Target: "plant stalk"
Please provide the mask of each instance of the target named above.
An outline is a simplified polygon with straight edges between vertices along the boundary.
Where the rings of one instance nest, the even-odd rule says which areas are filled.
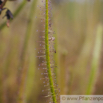
[[[95,78],[97,77],[99,64],[100,56],[101,47],[102,43],[102,27],[103,29],[102,25],[99,25],[97,29],[96,39],[94,48],[93,57],[91,68],[91,72],[90,75],[87,89],[86,94],[88,95],[92,94],[93,90],[93,86],[94,86],[96,81]]]
[[[49,11],[48,4],[48,0],[46,0],[45,3],[46,4],[45,7],[46,11],[45,20],[45,47],[46,57],[47,67],[49,82],[52,96],[53,102],[53,103],[57,103],[56,96],[54,88],[54,85],[51,71],[50,63],[50,59],[49,46],[49,34],[48,36],[49,32],[48,34],[49,28]]]

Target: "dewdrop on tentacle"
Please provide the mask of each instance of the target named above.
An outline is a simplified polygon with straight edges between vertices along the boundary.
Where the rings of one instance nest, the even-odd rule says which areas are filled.
[[[49,40],[54,41],[55,39],[55,37],[51,37],[50,39],[49,37]]]

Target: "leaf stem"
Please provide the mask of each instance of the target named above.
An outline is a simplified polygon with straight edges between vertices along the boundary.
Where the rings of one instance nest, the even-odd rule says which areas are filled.
[[[51,92],[53,101],[53,103],[57,103],[56,96],[54,88],[54,85],[51,71],[50,63],[50,59],[49,55],[50,57],[49,50],[49,42],[48,37],[49,39],[48,33],[49,29],[48,31],[49,27],[49,15],[48,4],[48,0],[44,1],[46,2],[45,8],[46,10],[45,23],[45,47],[46,51],[45,49],[46,54],[47,68],[49,80]]]
[[[102,36],[102,25],[99,25],[97,29],[96,38],[94,49],[93,56],[93,58],[91,66],[91,70],[89,80],[87,89],[86,94],[89,95],[93,92],[93,84],[94,86],[96,81],[95,77],[96,79],[98,75],[98,71],[100,56],[101,47],[102,43],[102,38],[101,40]]]
[[[23,46],[20,60],[19,69],[21,66],[21,71],[18,71],[18,78],[19,84],[18,82],[19,86],[18,84],[19,88],[18,90],[19,96],[18,94],[17,101],[20,103],[25,103],[25,102],[24,93],[25,95],[24,91],[25,83],[27,81],[25,81],[27,74],[27,69],[29,69],[25,67],[24,69],[24,64],[26,55],[27,47],[28,47],[29,39],[31,35],[29,34],[31,34],[33,21],[35,12],[34,11],[37,0],[33,0],[31,7],[29,16],[29,20],[27,28],[25,37]]]

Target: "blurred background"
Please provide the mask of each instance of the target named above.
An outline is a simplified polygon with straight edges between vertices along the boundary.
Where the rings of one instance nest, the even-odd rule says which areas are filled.
[[[55,30],[54,38],[55,36],[55,48],[56,52],[54,55],[54,60],[56,64],[57,68],[55,68],[55,72],[58,86],[61,95],[84,95],[88,94],[101,95],[103,94],[103,40],[103,0],[52,0],[52,18],[51,16],[53,32]],[[40,0],[31,0],[29,3],[25,0],[19,0],[15,1],[8,1],[5,6],[5,7],[9,8],[14,15],[14,19],[10,21],[10,26],[9,28],[5,25],[7,20],[2,18],[5,12],[0,15],[0,103],[15,103],[18,97],[24,102],[16,102],[18,103],[45,103],[46,98],[43,98],[43,91],[42,93],[43,85],[43,81],[40,81],[42,71],[38,70],[38,66],[39,62],[36,57],[38,52],[35,50],[39,44],[37,41],[40,35],[41,34],[37,32],[43,30],[42,23],[40,18],[45,16],[40,14],[40,9],[44,6]]]

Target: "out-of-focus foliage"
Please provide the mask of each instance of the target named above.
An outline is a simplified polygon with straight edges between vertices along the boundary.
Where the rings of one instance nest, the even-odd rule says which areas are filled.
[[[56,52],[55,57],[55,61],[57,65],[56,71],[57,73],[57,81],[61,90],[60,94],[97,94],[103,94],[103,82],[102,84],[103,78],[103,22],[103,4],[102,0],[92,0],[93,2],[89,0],[82,2],[78,2],[74,0],[69,0],[64,2],[57,0],[53,0],[57,2],[52,2],[52,25],[55,32],[55,45]],[[10,24],[10,26],[8,29],[6,26],[2,29],[0,29],[0,103],[16,103],[18,84],[17,80],[18,76],[18,71],[20,72],[21,68],[18,67],[22,58],[23,47],[28,27],[28,25],[31,21],[30,13],[32,1],[27,3],[22,9],[19,13]],[[39,7],[44,6],[37,0],[35,8],[32,9],[32,13],[34,13],[34,17],[33,17],[31,30],[29,35],[30,35],[25,53],[25,58],[23,61],[23,68],[25,68],[23,72],[25,77],[24,79],[25,83],[23,93],[24,98],[24,103],[45,103],[46,98],[43,97],[42,89],[44,85],[42,80],[40,81],[41,76],[41,72],[38,68],[38,62],[36,57],[38,52],[35,49],[38,44],[37,40],[39,35],[36,30],[42,31],[42,28],[40,18],[38,15],[40,11]],[[14,2],[7,2],[6,6],[14,13],[17,8],[18,8],[22,1],[19,0]],[[7,19],[2,19],[3,15],[3,12],[0,16],[0,26]]]

